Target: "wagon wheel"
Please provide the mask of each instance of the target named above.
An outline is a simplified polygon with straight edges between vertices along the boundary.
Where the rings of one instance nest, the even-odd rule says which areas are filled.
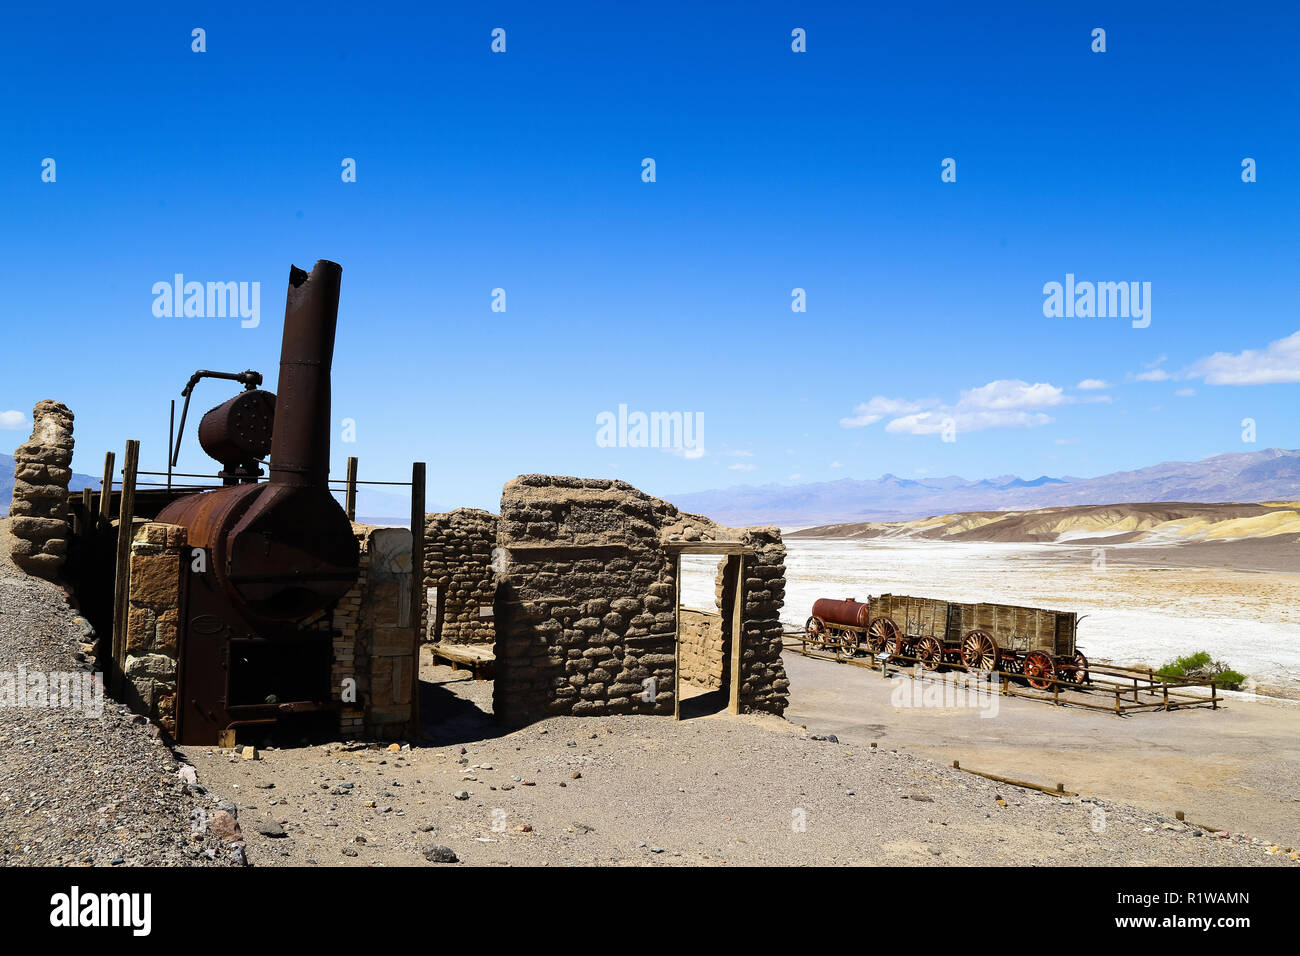
[[[1030,686],[1039,690],[1048,690],[1052,685],[1052,680],[1055,676],[1056,670],[1055,664],[1050,656],[1040,651],[1031,651],[1025,656],[1023,666],[1023,673]]]
[[[899,631],[893,621],[885,616],[873,620],[866,633],[866,647],[873,653],[880,653],[892,635],[896,635]]]
[[[819,618],[814,616],[808,618],[805,627],[805,636],[809,642],[820,645],[825,643],[826,624]]]
[[[926,636],[919,639],[915,646],[915,655],[925,668],[935,671],[943,662],[943,648],[941,642],[933,636]]]
[[[840,631],[840,641],[842,651],[848,656],[852,657],[856,655],[859,644],[859,637],[857,633],[851,630],[846,629]]]
[[[1074,682],[1081,684],[1090,682],[1089,667],[1087,659],[1081,651],[1076,651],[1072,659],[1072,667],[1074,671]]]
[[[962,661],[969,668],[991,671],[996,670],[999,660],[999,651],[996,643],[989,633],[979,630],[974,630],[967,634],[962,643],[960,651]]]

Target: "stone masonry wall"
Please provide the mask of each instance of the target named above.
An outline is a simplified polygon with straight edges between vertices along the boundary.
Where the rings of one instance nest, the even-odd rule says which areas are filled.
[[[334,657],[332,675],[333,693],[339,704],[340,732],[345,739],[372,738],[391,739],[409,735],[413,729],[414,697],[417,684],[415,639],[412,629],[413,576],[411,572],[411,535],[405,528],[380,528],[354,523],[352,527],[360,545],[360,572],[356,585],[340,600],[335,612]]]
[[[67,496],[73,453],[73,414],[64,404],[45,399],[35,405],[32,436],[14,451],[15,479],[10,513],[13,536],[12,557],[15,564],[28,573],[52,580],[56,578],[66,559],[70,531],[67,519]]]
[[[184,527],[150,521],[136,528],[130,549],[127,624],[124,668],[127,703],[134,710],[147,716],[174,736],[178,669],[178,625],[181,595],[181,583],[187,557],[187,533]]]
[[[427,642],[491,645],[495,642],[494,604],[495,579],[492,567],[492,556],[497,536],[497,516],[483,510],[465,508],[447,513],[426,515],[424,554],[424,593],[421,597],[421,632]],[[427,592],[432,588],[437,588],[437,605],[431,606]]]
[[[680,610],[681,678],[704,687],[722,688],[725,665],[722,618],[718,615],[684,608]]]
[[[748,560],[742,621],[746,642],[740,676],[741,711],[783,712],[786,698],[778,616],[783,597],[784,549],[775,528],[737,532],[679,510],[620,481],[526,474],[505,485],[497,543],[504,553],[496,599],[497,642],[494,711],[509,724],[556,714],[672,713],[674,706],[676,586],[667,541],[743,541],[760,552]]]

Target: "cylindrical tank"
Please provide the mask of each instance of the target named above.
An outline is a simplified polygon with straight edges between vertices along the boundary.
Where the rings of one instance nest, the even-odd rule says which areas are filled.
[[[203,450],[227,469],[255,463],[268,455],[271,450],[275,413],[276,395],[258,388],[243,391],[205,414],[199,424],[198,439]]]
[[[869,612],[869,605],[850,598],[842,600],[818,599],[813,606],[811,614],[827,624],[864,628],[868,626]]]

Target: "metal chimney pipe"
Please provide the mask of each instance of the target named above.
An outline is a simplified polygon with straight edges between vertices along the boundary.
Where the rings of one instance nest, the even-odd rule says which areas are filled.
[[[317,261],[310,274],[292,265],[290,270],[270,461],[270,484],[283,486],[328,488],[331,411],[330,377],[336,329],[342,266],[327,260]]]

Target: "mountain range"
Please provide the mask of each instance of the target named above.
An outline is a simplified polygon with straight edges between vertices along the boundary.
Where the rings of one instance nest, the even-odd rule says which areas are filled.
[[[889,474],[873,480],[850,479],[794,485],[743,486],[666,496],[683,511],[702,514],[730,526],[772,524],[790,527],[864,521],[902,521],[957,512],[1013,510],[1142,502],[1262,502],[1300,499],[1300,451],[1271,448],[1255,452],[1222,454],[1194,462],[1171,462],[1090,478],[1041,476],[1027,480],[1013,474],[974,480],[954,477],[908,479]]]

